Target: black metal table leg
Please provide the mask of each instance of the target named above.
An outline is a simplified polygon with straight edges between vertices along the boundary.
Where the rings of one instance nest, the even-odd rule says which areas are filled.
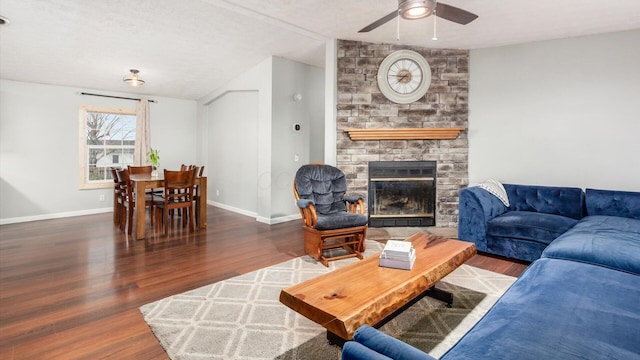
[[[439,289],[434,286],[432,287],[426,291],[424,295],[446,303],[447,307],[451,308],[453,304],[453,294],[447,291]]]
[[[419,295],[378,322],[372,327],[379,328],[424,297],[427,296],[443,302],[447,304],[447,307],[451,308],[453,304],[453,293],[439,289],[433,286]],[[326,336],[329,343],[336,346],[342,347],[347,340],[344,339],[328,330]]]

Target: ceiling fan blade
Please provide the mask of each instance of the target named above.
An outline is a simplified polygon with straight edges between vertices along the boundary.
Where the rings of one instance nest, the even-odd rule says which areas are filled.
[[[397,17],[398,15],[398,10],[394,10],[394,11],[387,15],[379,19],[367,26],[360,30],[359,29],[359,33],[368,32],[380,26]]]
[[[479,16],[459,8],[438,2],[436,5],[436,16],[454,22],[465,25],[476,19]]]

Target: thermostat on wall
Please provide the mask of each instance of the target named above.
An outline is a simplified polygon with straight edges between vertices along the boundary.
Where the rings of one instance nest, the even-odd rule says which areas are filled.
[[[300,123],[294,123],[293,126],[293,131],[295,131],[296,132],[301,130],[301,126]]]

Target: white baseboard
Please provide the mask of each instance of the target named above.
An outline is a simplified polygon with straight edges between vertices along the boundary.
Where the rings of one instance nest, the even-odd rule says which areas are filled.
[[[88,215],[99,214],[113,211],[112,207],[107,208],[93,209],[87,210],[68,212],[38,215],[12,218],[0,219],[0,225],[28,222],[34,221],[54,219],[71,217]],[[289,215],[271,219],[257,216],[257,213],[233,207],[223,204],[211,201],[207,201],[207,204],[213,206],[217,207],[243,215],[251,217],[259,222],[271,225],[300,219],[300,214]]]
[[[300,214],[295,214],[293,215],[289,215],[270,219],[268,218],[260,217],[256,217],[256,221],[267,224],[271,225],[285,222],[297,220],[301,220]]]
[[[257,213],[233,207],[223,204],[212,201],[207,201],[207,204],[213,206],[221,208],[230,211],[243,215],[255,218],[256,221],[270,225],[301,219],[299,214],[288,215],[276,218],[269,218],[258,216]]]
[[[0,225],[4,225],[9,224],[36,221],[54,219],[72,217],[78,216],[91,215],[109,212],[113,211],[112,206],[107,208],[94,209],[68,212],[56,213],[39,215],[20,217],[0,219]]]
[[[250,217],[255,218],[257,215],[257,213],[238,208],[233,207],[228,205],[208,200],[207,205],[215,206],[216,207],[233,212]]]

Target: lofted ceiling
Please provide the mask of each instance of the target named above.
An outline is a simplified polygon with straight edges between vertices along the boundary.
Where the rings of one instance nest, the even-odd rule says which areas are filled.
[[[400,41],[396,39],[398,23],[394,20],[368,33],[357,33],[360,29],[397,8],[397,0],[122,0],[97,1],[76,0],[1,0],[0,15],[8,19],[10,23],[0,26],[0,78],[11,80],[69,86],[78,88],[190,99],[199,99],[270,56],[278,56],[320,67],[324,66],[324,49],[327,39],[344,39],[383,43],[398,43],[423,47],[475,49],[627,30],[640,28],[640,0],[445,0],[441,2],[478,14],[479,18],[465,26],[441,19],[437,21],[438,41],[433,41],[433,18],[400,21]],[[138,68],[147,85],[137,88],[129,87],[121,80],[130,70]]]

